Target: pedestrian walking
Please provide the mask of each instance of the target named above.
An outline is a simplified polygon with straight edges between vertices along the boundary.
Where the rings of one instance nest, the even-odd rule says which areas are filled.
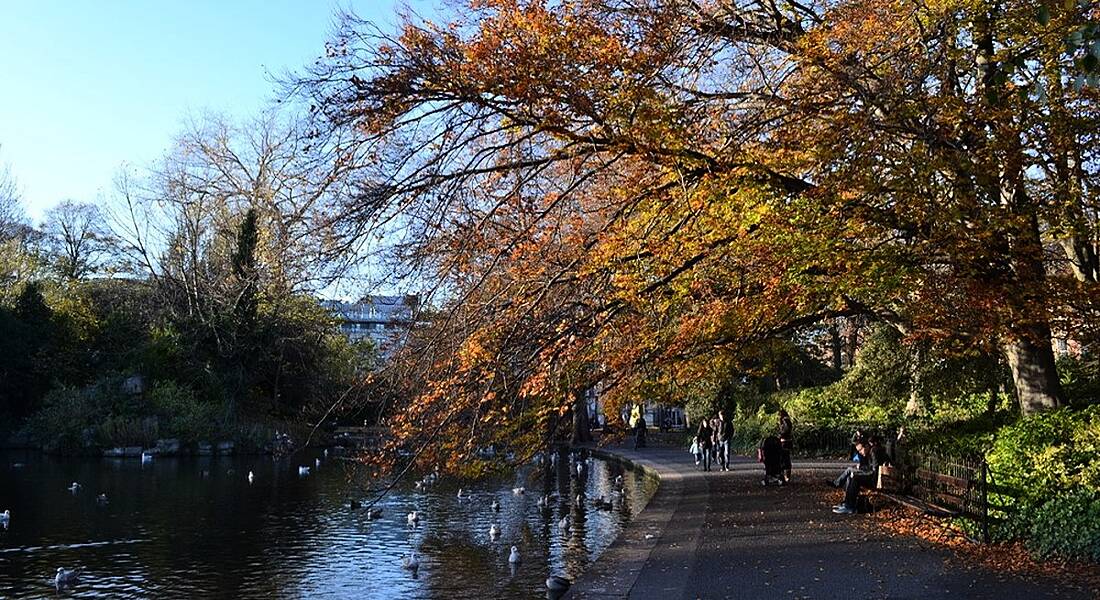
[[[730,467],[730,447],[734,430],[732,423],[726,416],[725,411],[719,411],[718,427],[715,435],[717,440],[717,450],[719,465],[723,471],[728,471]]]
[[[702,419],[696,435],[696,441],[702,454],[703,470],[710,471],[714,432],[710,425],[708,420]]]
[[[778,436],[783,452],[782,456],[783,460],[782,466],[784,483],[789,483],[791,476],[792,467],[791,458],[791,453],[793,449],[793,423],[787,411],[780,409],[779,411]]]

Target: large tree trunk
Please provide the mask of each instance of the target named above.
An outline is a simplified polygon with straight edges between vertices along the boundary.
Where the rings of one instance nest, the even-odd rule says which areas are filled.
[[[1030,334],[1005,341],[1003,347],[1012,375],[1021,411],[1024,415],[1032,414],[1060,406],[1060,385],[1055,366],[1055,360],[1051,342],[1051,334],[1049,326],[1037,325],[1030,328]]]
[[[828,327],[829,340],[832,358],[832,368],[838,376],[842,374],[842,354],[843,346],[840,329],[837,319],[833,319]]]
[[[578,443],[591,442],[592,438],[589,427],[588,409],[586,399],[585,388],[580,387],[573,390],[572,422],[573,422],[571,442]]]
[[[912,346],[909,364],[910,375],[909,396],[905,409],[905,415],[912,416],[922,414],[924,409],[923,394],[923,381],[921,368],[924,360],[924,351],[919,344]]]

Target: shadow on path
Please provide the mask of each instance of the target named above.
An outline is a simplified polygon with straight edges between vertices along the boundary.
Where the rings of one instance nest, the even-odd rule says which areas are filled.
[[[575,599],[803,598],[856,600],[885,598],[922,600],[952,598],[1011,600],[1037,598],[1089,598],[1083,591],[1049,580],[1041,581],[993,572],[981,566],[961,564],[948,550],[929,547],[916,539],[869,531],[853,522],[867,517],[834,514],[823,493],[826,477],[835,476],[846,463],[823,461],[795,461],[793,483],[783,487],[761,485],[762,466],[746,458],[737,458],[732,472],[699,472],[688,453],[678,448],[658,448],[636,451],[614,446],[609,453],[658,472],[662,483],[647,507],[576,584],[567,597]]]

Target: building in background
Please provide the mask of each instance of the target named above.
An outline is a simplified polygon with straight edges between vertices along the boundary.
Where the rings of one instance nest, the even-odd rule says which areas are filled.
[[[396,347],[402,343],[413,322],[420,307],[419,298],[414,295],[391,296],[377,295],[369,295],[356,302],[346,302],[335,300],[322,301],[322,306],[332,312],[339,321],[341,332],[351,340],[357,342],[369,339],[374,342],[382,357],[390,356]]]

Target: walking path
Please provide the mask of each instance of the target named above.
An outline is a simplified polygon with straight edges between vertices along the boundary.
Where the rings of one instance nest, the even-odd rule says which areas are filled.
[[[603,452],[656,472],[662,482],[648,505],[574,586],[567,597],[574,600],[589,599],[803,598],[856,600],[884,598],[908,599],[987,598],[1000,600],[1032,598],[1088,598],[1088,594],[1055,581],[1037,582],[958,563],[947,550],[929,547],[916,539],[866,531],[852,521],[867,517],[835,515],[823,493],[826,477],[835,476],[846,463],[795,460],[793,482],[786,487],[761,486],[762,465],[743,457],[737,458],[731,472],[699,472],[688,452],[678,448],[654,448],[637,451],[616,447]]]

